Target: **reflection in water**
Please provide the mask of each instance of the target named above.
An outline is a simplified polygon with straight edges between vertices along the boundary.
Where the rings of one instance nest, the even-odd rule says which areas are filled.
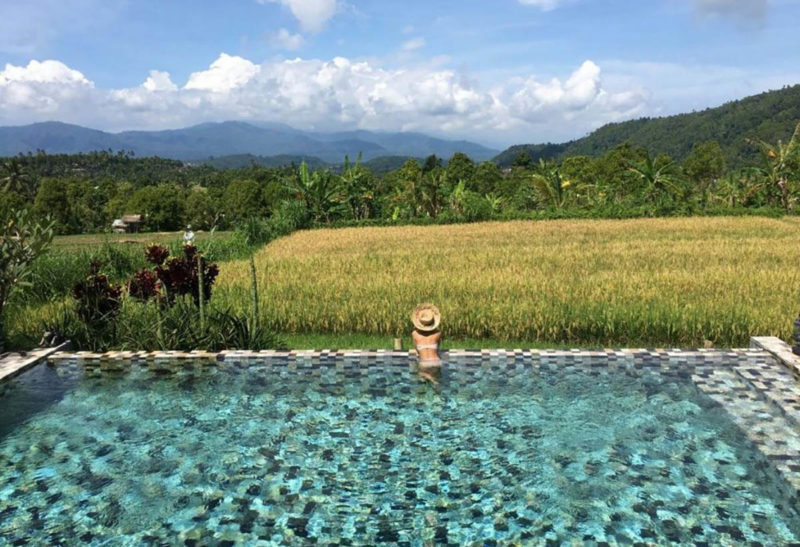
[[[8,383],[0,387],[0,440],[20,425],[59,401],[77,380],[63,378],[57,373],[56,369],[45,364],[38,364],[31,369],[14,378]]]

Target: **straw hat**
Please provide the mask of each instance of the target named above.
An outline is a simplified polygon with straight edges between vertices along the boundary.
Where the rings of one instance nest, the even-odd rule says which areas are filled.
[[[438,329],[441,319],[441,315],[437,307],[429,303],[425,303],[420,305],[411,313],[411,320],[417,330],[421,332],[432,332]]]

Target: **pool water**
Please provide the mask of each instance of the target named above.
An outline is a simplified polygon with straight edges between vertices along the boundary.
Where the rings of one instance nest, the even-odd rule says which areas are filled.
[[[193,369],[173,375],[157,375],[144,369],[122,374],[62,378],[44,365],[26,374],[0,399],[0,409],[24,407],[36,413],[26,420],[4,411],[0,431],[0,544],[140,544],[369,545],[381,543],[415,545],[556,544],[567,541],[604,543],[773,544],[797,541],[800,521],[769,483],[762,460],[721,408],[697,390],[689,377],[656,372],[594,371],[527,371],[505,377],[487,370],[468,374],[448,365],[438,388],[420,380],[404,362],[373,364],[368,372],[345,373],[333,367],[295,373],[275,367]]]

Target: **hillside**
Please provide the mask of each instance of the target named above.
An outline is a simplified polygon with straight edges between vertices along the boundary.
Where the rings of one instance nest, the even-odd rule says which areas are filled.
[[[739,167],[754,161],[758,151],[744,140],[752,137],[776,143],[778,139],[788,140],[800,118],[800,84],[779,90],[770,91],[701,111],[660,118],[645,118],[603,126],[586,137],[561,144],[515,145],[496,156],[495,161],[502,166],[509,166],[521,151],[527,151],[533,159],[579,155],[599,156],[626,141],[636,146],[642,146],[656,154],[665,153],[677,160],[682,160],[689,154],[695,144],[717,139],[724,150],[729,167]]]
[[[160,131],[126,131],[119,133],[110,133],[58,122],[47,122],[15,127],[0,127],[0,156],[9,156],[41,150],[51,154],[74,154],[100,150],[131,151],[137,156],[152,156],[191,161],[203,161],[209,158],[249,155],[263,157],[282,156],[316,158],[327,163],[341,163],[346,154],[354,159],[360,152],[365,160],[389,156],[403,156],[424,157],[433,153],[445,159],[460,151],[479,161],[491,159],[498,151],[467,141],[450,141],[416,133],[385,133],[365,131],[330,133],[300,131],[281,124],[232,122],[206,123],[186,128]]]

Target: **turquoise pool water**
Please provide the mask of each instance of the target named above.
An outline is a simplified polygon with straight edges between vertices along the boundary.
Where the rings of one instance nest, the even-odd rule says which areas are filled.
[[[799,519],[770,485],[761,460],[723,410],[697,390],[690,378],[653,372],[634,375],[612,370],[500,374],[447,367],[439,389],[420,381],[404,363],[375,363],[367,373],[322,368],[295,374],[277,368],[207,369],[160,376],[142,369],[125,374],[63,378],[44,366],[25,374],[0,399],[0,543],[126,545],[159,544],[345,545],[400,544],[413,545],[558,544],[562,542],[754,544],[771,545],[798,540]]]

